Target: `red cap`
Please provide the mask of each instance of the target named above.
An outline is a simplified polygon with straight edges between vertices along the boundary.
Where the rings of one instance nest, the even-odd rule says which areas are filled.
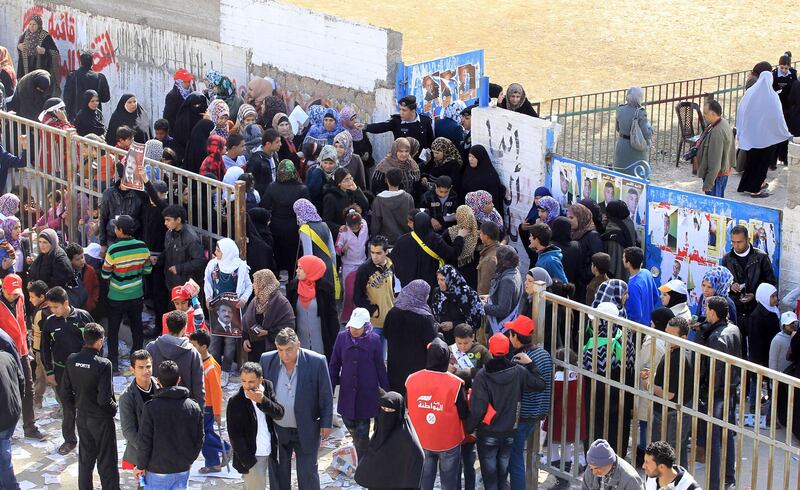
[[[172,289],[171,296],[171,300],[174,301],[178,300],[182,301],[186,301],[190,300],[191,296],[182,286],[177,286]]]
[[[496,357],[500,356],[504,356],[508,354],[510,350],[510,341],[508,337],[501,333],[495,333],[489,340],[489,350],[492,355]]]
[[[174,80],[179,80],[187,82],[192,82],[193,78],[192,74],[185,69],[180,69],[176,71],[174,76]]]
[[[532,319],[524,315],[520,315],[514,320],[510,322],[505,322],[504,327],[508,330],[512,330],[519,335],[524,336],[531,336],[535,329],[535,325]]]
[[[5,276],[2,282],[2,287],[5,292],[9,294],[19,293],[21,296],[23,293],[22,287],[23,283],[20,276],[16,274],[10,274]]]

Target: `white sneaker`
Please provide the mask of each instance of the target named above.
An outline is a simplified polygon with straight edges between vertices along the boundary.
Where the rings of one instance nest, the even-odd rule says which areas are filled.
[[[229,381],[229,373],[227,372],[222,372],[221,377],[221,383],[222,387],[224,387],[228,385]]]

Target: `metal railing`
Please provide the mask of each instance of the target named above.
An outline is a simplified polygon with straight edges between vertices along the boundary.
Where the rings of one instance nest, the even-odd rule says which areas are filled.
[[[710,488],[711,472],[721,472],[721,482],[725,483],[725,464],[712,466],[712,433],[721,432],[720,461],[734,451],[736,487],[749,486],[753,489],[799,488],[800,475],[800,441],[793,437],[793,407],[800,394],[800,380],[690,341],[621,318],[604,315],[591,308],[545,291],[544,283],[537,283],[532,305],[537,326],[548,321],[553,333],[549,350],[553,355],[554,371],[564,373],[561,389],[553,391],[550,414],[560,411],[561,424],[556,428],[553,416],[544,424],[547,453],[539,463],[538,434],[528,443],[529,455],[540,468],[573,483],[579,482],[582,476],[581,458],[591,442],[599,437],[608,440],[620,456],[633,463],[638,446],[646,447],[650,441],[666,440],[674,447],[681,462],[703,488]],[[679,348],[683,361],[678,368],[678,392],[669,400],[666,393],[656,393],[654,378],[659,361],[664,363],[663,388],[670,388],[670,356],[658,353],[668,353]],[[615,334],[619,336],[622,361],[618,368],[602,370],[597,348],[584,348],[590,340],[596,345],[601,338],[607,339],[606,367],[613,363]],[[758,396],[771,389],[768,404],[755,403],[754,417],[745,416],[748,412],[746,393],[753,382]],[[636,366],[626,365],[625,354],[629,342],[637,353]],[[600,320],[608,322],[607,336],[597,337]],[[574,449],[573,463],[567,466],[564,456],[569,445]],[[693,381],[692,397],[684,399],[685,382]],[[639,437],[639,419],[646,423],[645,438]],[[723,373],[723,383],[714,390],[716,373]],[[557,467],[551,455],[556,447],[561,451]],[[647,383],[640,376],[644,365],[650,370]],[[529,487],[535,488],[535,474],[528,474]],[[788,414],[784,417],[778,406],[788,406]],[[559,337],[564,340],[565,349],[555,345]],[[541,343],[543,329],[536,329]],[[754,426],[745,425],[753,418]],[[733,444],[726,441],[731,433]],[[726,417],[724,406],[730,410]]]
[[[680,154],[681,133],[675,108],[679,102],[694,102],[701,106],[704,100],[709,97],[719,101],[723,109],[723,116],[733,123],[739,99],[744,92],[744,86],[751,71],[747,70],[708,77],[643,86],[645,103],[648,119],[653,129],[653,135],[648,161],[653,166],[676,161]],[[547,118],[555,116],[558,123],[562,124],[564,128],[558,140],[556,152],[572,159],[597,165],[611,167],[614,160],[614,150],[617,138],[616,125],[616,108],[625,102],[626,89],[621,89],[559,98],[541,103],[540,117]]]
[[[86,246],[100,232],[98,222],[103,191],[113,184],[116,162],[125,158],[127,152],[90,138],[78,136],[74,130],[61,130],[0,110],[0,139],[6,149],[24,159],[28,166],[9,172],[5,191],[16,194],[21,200],[20,214],[23,229],[41,229],[47,227],[55,228],[65,240]],[[246,252],[246,226],[245,183],[241,182],[231,185],[146,158],[144,162],[150,176],[168,183],[167,203],[184,205],[188,213],[188,223],[192,225],[208,250],[213,250],[214,243],[221,238],[232,238],[237,244],[243,257]]]

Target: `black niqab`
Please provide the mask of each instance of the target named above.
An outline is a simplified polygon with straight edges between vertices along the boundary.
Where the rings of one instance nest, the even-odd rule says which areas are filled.
[[[186,147],[183,163],[183,168],[188,171],[198,173],[203,161],[208,154],[207,143],[209,137],[215,126],[214,123],[206,119],[201,119],[194,127],[191,132],[191,136]]]
[[[621,231],[620,239],[616,239],[624,248],[635,246],[636,242],[635,237],[635,231],[633,228],[632,221],[628,219],[630,214],[627,204],[619,200],[616,200],[606,203],[606,211],[608,222],[616,224]]]
[[[90,89],[84,92],[81,103],[80,109],[76,115],[74,123],[77,133],[81,136],[85,136],[89,134],[95,134],[102,137],[105,133],[105,127],[103,121],[103,113],[98,109],[92,110],[87,106],[94,96],[99,98],[98,92]]]
[[[206,97],[200,92],[191,92],[183,102],[178,111],[175,122],[175,127],[171,129],[171,136],[175,139],[176,147],[184,151],[190,141],[193,129],[199,121],[203,119],[203,114],[207,111],[208,101]]]
[[[472,168],[468,161],[464,165],[460,183],[459,195],[462,204],[467,193],[479,190],[486,190],[492,197],[495,208],[502,216],[503,212],[505,191],[498,174],[485,147],[481,145],[473,145],[468,152],[478,160],[476,168]]]
[[[44,106],[44,102],[52,95],[51,78],[50,73],[45,70],[37,69],[20,78],[18,82],[12,99],[8,104],[8,111],[15,111],[17,115],[34,121],[38,121],[38,117]]]

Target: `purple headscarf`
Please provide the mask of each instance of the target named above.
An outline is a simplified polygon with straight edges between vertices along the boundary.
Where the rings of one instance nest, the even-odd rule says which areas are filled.
[[[560,206],[558,202],[555,198],[549,196],[545,196],[540,198],[537,208],[547,211],[547,217],[544,223],[549,224],[553,221],[560,216]]]
[[[6,193],[0,197],[0,214],[5,217],[16,215],[19,210],[20,201],[19,197],[11,193]]]
[[[348,131],[352,137],[353,141],[361,141],[363,138],[363,130],[355,128],[355,122],[350,120],[356,115],[355,109],[351,106],[345,106],[341,111],[339,115],[342,127]]]
[[[12,239],[12,232],[15,227],[21,224],[20,220],[14,216],[8,216],[2,223],[2,229],[4,232],[5,238],[14,249],[19,249],[19,238],[15,240]]]
[[[320,217],[316,208],[308,199],[299,199],[293,204],[293,209],[297,217],[298,224],[301,225],[311,222],[321,222],[322,218]]]
[[[415,313],[425,316],[433,316],[432,310],[427,303],[431,288],[427,282],[421,279],[415,279],[403,288],[397,297],[394,303],[394,307],[398,309]]]

